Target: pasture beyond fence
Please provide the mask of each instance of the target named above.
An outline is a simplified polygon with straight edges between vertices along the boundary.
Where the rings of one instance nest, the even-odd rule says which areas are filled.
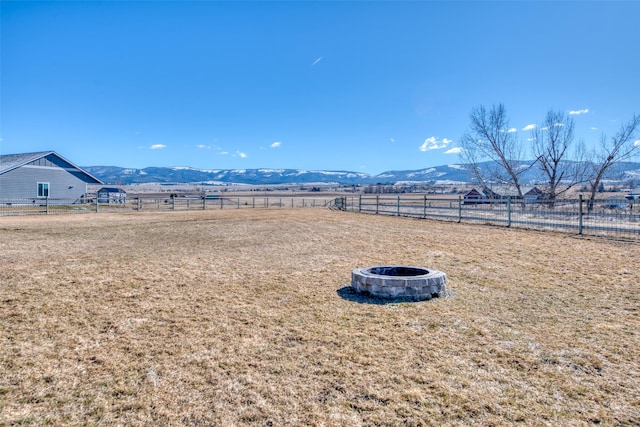
[[[376,195],[331,196],[321,197],[280,196],[194,197],[140,197],[130,198],[121,203],[102,203],[98,199],[78,201],[47,198],[43,199],[24,199],[0,200],[0,216],[16,215],[102,212],[204,210],[208,209],[285,208],[330,208],[353,212],[411,217],[465,223],[476,223],[571,233],[581,235],[604,236],[640,240],[640,201],[623,199],[614,203],[607,200],[597,200],[592,207],[584,198],[556,200],[525,200],[499,199],[465,200],[461,197],[443,197],[415,194],[407,194],[402,196]]]
[[[363,213],[425,218],[462,223],[476,223],[572,233],[582,235],[605,236],[640,240],[640,202],[636,200],[597,200],[592,206],[586,199],[540,200],[496,199],[466,200],[461,197],[433,197],[412,194],[400,196],[363,195],[337,198],[334,205],[341,210]]]
[[[266,196],[258,197],[245,196],[231,197],[141,197],[129,198],[125,201],[105,203],[96,198],[88,201],[67,200],[50,198],[34,199],[8,199],[0,200],[0,216],[13,215],[48,214],[66,213],[111,212],[162,210],[166,211],[185,210],[260,208],[315,208],[330,207],[334,202],[334,197],[270,197]]]

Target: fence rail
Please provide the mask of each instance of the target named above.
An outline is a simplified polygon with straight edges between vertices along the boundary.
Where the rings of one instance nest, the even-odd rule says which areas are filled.
[[[46,198],[16,199],[0,199],[0,216],[19,215],[71,213],[141,211],[160,210],[164,211],[183,210],[226,209],[257,208],[322,208],[331,207],[335,201],[335,197],[272,197],[264,196],[256,197],[246,196],[210,198],[168,197],[144,197],[130,198],[123,202],[102,202],[97,199],[86,201]]]
[[[577,199],[549,200],[518,200],[509,198],[496,200],[465,200],[461,197],[455,198],[431,198],[426,195],[420,196],[413,195],[401,196],[361,196],[345,197],[334,204],[343,210],[363,213],[428,218],[456,222],[478,223],[543,230],[559,231],[584,235],[622,237],[640,240],[640,202],[636,200],[623,200],[613,203],[607,200],[600,200],[591,206],[581,197]]]
[[[177,197],[144,197],[130,198],[123,202],[103,203],[95,199],[90,202],[47,198],[39,199],[0,199],[0,216],[71,213],[142,211],[166,211],[220,209],[273,208],[329,208],[364,213],[437,219],[443,221],[490,224],[504,226],[556,231],[585,235],[619,237],[640,240],[640,201],[636,200],[611,202],[604,200],[597,201],[591,208],[583,198],[556,200],[494,200],[466,201],[461,197],[446,198],[412,194],[400,196],[374,196],[362,195],[335,197],[290,197],[248,196],[201,198]]]

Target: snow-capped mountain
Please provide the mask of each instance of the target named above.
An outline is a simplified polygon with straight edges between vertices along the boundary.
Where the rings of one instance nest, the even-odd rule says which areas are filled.
[[[107,184],[172,183],[227,183],[260,185],[275,184],[336,183],[348,185],[367,184],[425,183],[430,184],[445,184],[474,183],[474,178],[468,165],[460,164],[452,164],[416,170],[390,171],[375,175],[358,172],[291,169],[216,169],[205,170],[188,167],[149,167],[141,169],[124,168],[115,166],[94,166],[82,167],[87,171]],[[640,163],[632,162],[619,163],[616,168],[607,174],[607,179],[622,182],[640,181]],[[530,164],[523,162],[523,166],[528,168],[522,182],[530,184],[544,182],[544,178],[537,167],[529,168]],[[489,167],[490,163],[483,163],[481,167]]]

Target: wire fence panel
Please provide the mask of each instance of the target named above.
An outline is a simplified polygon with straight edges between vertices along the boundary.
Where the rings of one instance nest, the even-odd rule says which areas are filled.
[[[27,199],[4,199],[0,200],[0,216],[13,215],[53,214],[62,213],[81,213],[93,210],[95,212],[94,208],[78,200],[66,199],[38,198],[31,198]]]
[[[34,215],[63,213],[102,212],[149,211],[205,210],[213,209],[278,208],[323,208],[332,207],[335,202],[335,197],[256,197],[246,196],[224,197],[137,197],[119,201],[102,202],[98,199],[68,200],[48,198],[28,199],[0,199],[0,216],[17,215]]]
[[[364,213],[416,217],[458,222],[475,223],[573,233],[584,235],[619,237],[640,240],[640,202],[632,200],[613,203],[605,201],[597,201],[591,206],[583,199],[544,200],[536,199],[527,200],[507,198],[497,199],[465,200],[461,197],[453,198],[410,195],[393,197],[385,196],[361,196],[346,197],[340,204],[346,210]]]

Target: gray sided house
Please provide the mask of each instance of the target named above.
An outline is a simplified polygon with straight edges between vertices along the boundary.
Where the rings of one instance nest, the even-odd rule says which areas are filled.
[[[63,200],[67,203],[80,202],[86,193],[88,184],[103,184],[103,182],[53,151],[4,155],[0,155],[0,200],[33,199],[48,199]]]

